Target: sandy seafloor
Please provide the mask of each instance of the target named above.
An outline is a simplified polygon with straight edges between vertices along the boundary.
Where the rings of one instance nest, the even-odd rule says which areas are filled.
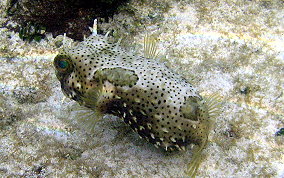
[[[123,36],[122,44],[128,48],[137,46],[138,52],[142,52],[140,47],[143,43],[143,37],[147,33],[159,35],[160,59],[175,71],[181,74],[197,88],[203,96],[216,93],[223,98],[222,112],[216,119],[214,127],[209,136],[210,141],[203,153],[203,160],[197,173],[197,177],[284,177],[284,136],[275,136],[275,132],[284,127],[284,5],[283,1],[256,0],[248,1],[170,1],[170,6],[165,9],[166,0],[155,3],[146,0],[142,3],[130,2],[129,6],[136,10],[135,17],[121,13],[115,15],[111,21],[100,25],[101,31],[115,30],[117,34]],[[33,42],[29,43],[22,41],[17,33],[10,31],[5,27],[0,27],[0,177],[166,177],[186,177],[185,172],[192,156],[189,147],[185,153],[165,154],[133,133],[120,119],[106,115],[96,126],[93,132],[86,130],[83,122],[77,122],[76,104],[62,94],[59,82],[56,78],[52,62],[58,50],[55,44],[63,38],[62,36],[54,37],[49,33],[40,43]],[[8,21],[4,14],[6,1],[1,1],[1,24]],[[138,31],[136,20],[140,18],[146,22]],[[16,22],[9,21],[12,27]]]

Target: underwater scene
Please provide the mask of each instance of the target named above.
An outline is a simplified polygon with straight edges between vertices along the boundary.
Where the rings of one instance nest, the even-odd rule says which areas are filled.
[[[268,177],[283,178],[284,174],[284,9],[284,0],[223,0],[219,1],[193,0],[141,0],[98,0],[94,1],[78,0],[0,0],[0,177],[147,177],[189,177],[239,178]]]

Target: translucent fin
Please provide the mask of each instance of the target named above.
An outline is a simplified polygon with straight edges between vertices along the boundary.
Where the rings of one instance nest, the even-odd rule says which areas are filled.
[[[79,107],[75,108],[76,116],[78,118],[78,122],[79,122],[81,128],[82,128],[86,131],[92,133],[94,132],[94,128],[101,119],[103,117],[96,112],[95,111],[82,106],[77,106]]]
[[[210,118],[213,119],[220,115],[221,111],[222,101],[221,97],[216,94],[212,94],[212,95],[207,96],[209,97],[204,97],[204,101],[208,109],[208,113]]]
[[[97,102],[102,93],[102,89],[101,87],[97,87],[95,90],[91,90],[86,93],[84,97],[82,97],[83,102],[81,104],[84,106],[79,106],[74,110],[77,112],[76,115],[77,119],[78,117],[78,121],[82,123],[82,127],[80,128],[83,128],[88,131],[93,132],[94,128],[95,127],[97,122],[101,120],[102,116],[102,115],[98,109],[97,108]]]
[[[144,57],[149,58],[156,59],[157,55],[158,57],[157,46],[157,39],[153,36],[151,36],[147,34],[144,39]]]
[[[196,177],[196,173],[197,173],[199,167],[202,160],[202,152],[206,145],[207,145],[208,141],[208,139],[204,140],[202,144],[200,146],[196,146],[196,148],[193,153],[193,156],[189,165],[188,164],[188,169],[186,173],[190,178],[192,178]]]
[[[99,112],[96,107],[97,105],[97,103],[102,94],[103,90],[102,92],[102,84],[100,84],[99,87],[94,88],[86,92],[86,94],[82,97],[83,103],[83,105],[87,107],[88,108],[89,108],[94,111],[98,114],[99,114]]]
[[[208,137],[209,131],[210,131],[213,124],[212,123],[215,117],[216,118],[221,112],[221,108],[222,104],[221,100],[222,101],[221,97],[216,94],[213,94],[208,96],[203,97],[202,105],[200,106],[204,106],[208,111],[209,121],[208,123],[205,122],[204,124],[208,125],[208,129],[206,134],[206,138],[203,139],[200,145],[196,146],[196,148],[194,151],[193,156],[191,162],[188,166],[187,175],[190,177],[195,177],[197,173],[199,167],[202,160],[202,152],[203,150],[206,146],[208,142]]]

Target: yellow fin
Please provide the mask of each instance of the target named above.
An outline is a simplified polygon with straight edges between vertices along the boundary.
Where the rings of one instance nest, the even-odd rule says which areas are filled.
[[[79,106],[75,108],[74,112],[76,112],[76,115],[77,121],[80,125],[80,129],[81,128],[90,133],[93,133],[94,131],[94,129],[98,122],[101,120],[102,116],[93,110],[87,108],[82,106]]]
[[[214,93],[208,96],[203,97],[204,102],[208,109],[208,113],[210,118],[213,119],[214,119],[218,116],[220,115],[221,111],[222,104],[222,100],[220,96],[218,94]]]
[[[102,83],[95,89],[91,89],[88,91],[86,93],[82,98],[82,100],[80,103],[80,105],[76,106],[73,111],[74,111],[78,122],[80,123],[80,128],[83,128],[84,130],[89,132],[92,133],[98,121],[100,121],[103,115],[97,107],[98,103],[98,101],[103,93]]]
[[[158,57],[157,44],[157,38],[152,35],[149,35],[147,34],[144,39],[144,57],[149,58],[156,59],[157,55]]]
[[[209,121],[208,124],[209,128],[208,129],[208,133],[211,129],[213,124],[212,123],[215,118],[221,113],[222,100],[221,97],[215,93],[208,96],[203,97],[203,106],[205,106],[208,110],[208,115],[210,119],[207,121]],[[188,166],[188,168],[186,174],[190,177],[194,178],[196,175],[199,167],[202,160],[202,152],[203,150],[206,146],[208,142],[208,135],[203,139],[200,145],[197,145],[193,153],[193,155],[190,163]]]
[[[194,151],[193,150],[193,154],[190,164],[189,163],[188,168],[186,172],[186,173],[190,178],[194,178],[195,177],[199,167],[202,160],[202,152],[203,150],[206,146],[208,142],[208,139],[206,139],[206,141],[205,139],[199,147],[199,145],[197,146],[196,144],[196,147]]]

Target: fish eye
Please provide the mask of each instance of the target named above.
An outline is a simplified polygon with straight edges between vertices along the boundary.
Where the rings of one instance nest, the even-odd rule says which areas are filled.
[[[54,60],[54,64],[57,70],[62,73],[70,72],[71,71],[73,67],[71,61],[69,57],[65,55],[57,55]]]

